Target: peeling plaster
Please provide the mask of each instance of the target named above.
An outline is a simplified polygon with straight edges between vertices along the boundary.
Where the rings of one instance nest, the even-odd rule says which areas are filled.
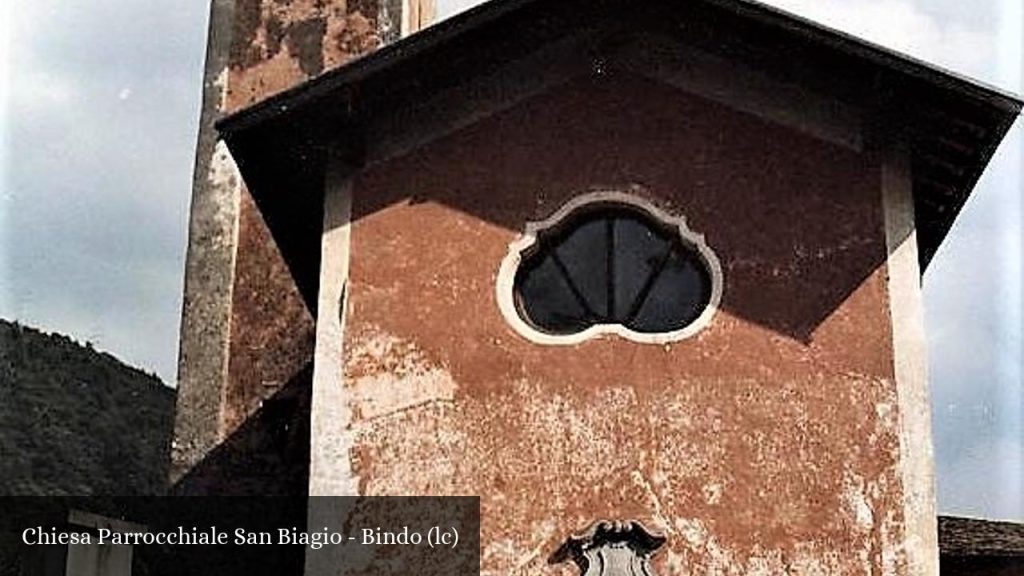
[[[382,44],[382,32],[376,18],[380,12],[375,2],[355,3],[331,2],[325,3],[318,0],[294,0],[286,3],[256,0],[242,0],[238,3],[235,33],[231,48],[230,109],[234,110],[256,102],[375,50]]]
[[[451,375],[441,367],[432,366],[415,345],[381,333],[377,333],[355,340],[358,344],[351,352],[346,371],[349,376],[354,418],[357,422],[393,415],[423,404],[452,401],[457,387]]]
[[[814,533],[793,534],[782,547],[758,544],[773,530],[790,530],[787,514],[806,515],[798,496],[772,494],[772,484],[792,485],[803,477],[780,452],[783,438],[790,450],[795,438],[763,428],[751,435],[751,450],[762,455],[763,481],[736,477],[736,449],[727,438],[735,433],[731,417],[714,410],[698,409],[699,402],[681,386],[673,386],[649,399],[640,398],[630,386],[606,388],[586,397],[568,398],[523,379],[501,397],[477,398],[460,393],[450,375],[429,361],[418,349],[376,328],[351,335],[347,382],[353,388],[385,383],[400,389],[431,390],[420,403],[405,402],[382,417],[363,418],[357,423],[353,465],[363,494],[482,494],[485,573],[529,573],[543,566],[544,550],[550,551],[561,535],[552,525],[577,526],[622,506],[672,536],[665,562],[712,574],[870,574],[880,551],[898,547],[898,542],[877,540],[883,529],[899,535],[871,510],[892,498],[891,487],[883,482],[868,482],[847,470],[837,488],[836,508],[827,513],[830,525],[820,526],[821,539]],[[732,515],[728,536],[697,517],[725,519],[722,513],[743,503],[723,487],[735,483],[749,493],[745,482],[764,482],[757,515]],[[844,535],[840,548],[863,559],[863,571],[850,572],[848,560],[830,551],[846,517],[856,526],[856,536]],[[636,425],[636,413],[660,424],[656,429]],[[805,456],[811,461],[826,462],[822,446]],[[895,474],[893,463],[877,472],[883,477]],[[883,419],[868,424],[889,435]],[[811,413],[797,404],[789,414]],[[527,493],[517,492],[511,484],[530,487]],[[355,411],[365,410],[365,399],[359,399]],[[546,512],[538,516],[532,512],[538,505]],[[700,432],[718,429],[721,437]],[[806,480],[816,486],[828,480]],[[744,532],[749,538],[731,539]]]

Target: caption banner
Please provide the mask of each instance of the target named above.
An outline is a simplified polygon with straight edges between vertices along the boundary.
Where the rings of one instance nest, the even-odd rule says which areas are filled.
[[[316,497],[312,498],[238,497],[86,498],[8,497],[0,500],[0,576],[49,576],[59,574],[103,573],[187,576],[193,574],[250,575],[409,574],[479,575],[479,498],[469,497]]]

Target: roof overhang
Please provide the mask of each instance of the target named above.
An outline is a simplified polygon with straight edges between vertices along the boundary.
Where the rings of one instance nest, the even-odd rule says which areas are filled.
[[[749,0],[632,1],[622,0],[493,0],[226,117],[217,124],[311,308],[316,298],[324,168],[328,146],[342,150],[358,166],[366,148],[367,126],[378,117],[415,102],[421,102],[535,52],[570,35],[585,35],[594,58],[613,50],[629,35],[654,33],[702,51],[739,62],[783,80],[869,111],[868,121],[882,129],[874,133],[901,133],[911,148],[917,235],[921,268],[926,268],[1006,132],[1022,110],[1020,98]]]

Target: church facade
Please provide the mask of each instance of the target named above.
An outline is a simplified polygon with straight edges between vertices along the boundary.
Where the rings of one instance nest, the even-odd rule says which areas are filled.
[[[741,0],[655,1],[497,0],[425,29],[429,4],[214,3],[207,98],[191,227],[174,462],[179,483],[200,493],[279,491],[315,495],[480,495],[482,566],[487,573],[575,573],[572,565],[551,564],[555,551],[583,533],[649,550],[656,573],[937,574],[938,551],[920,276],[1022,104],[1015,98],[762,6]],[[218,452],[241,452],[268,445],[276,457],[217,464]],[[253,432],[266,421],[274,433]]]

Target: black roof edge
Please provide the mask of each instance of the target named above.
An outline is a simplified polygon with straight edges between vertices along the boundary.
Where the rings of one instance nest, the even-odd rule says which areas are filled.
[[[965,198],[955,204],[952,211],[941,224],[942,232],[932,243],[928,241],[926,233],[922,234],[920,219],[917,223],[920,273],[924,274],[933,258],[935,257],[966,202],[966,198],[980,179],[984,172],[995,155],[1001,143],[1016,121],[1021,112],[1021,102],[1017,100],[1016,109],[1007,110],[1005,115],[1001,117],[991,133],[992,137],[988,139],[983,148],[979,151],[972,169],[963,176]],[[921,218],[917,208],[918,193],[915,189],[915,218]]]
[[[532,4],[549,0],[490,0],[383,47],[350,63],[336,68],[225,116],[215,122],[215,127],[224,138],[253,127],[316,100],[321,96],[355,83],[377,72],[448,42],[454,41],[467,32]],[[1018,116],[1024,106],[1022,96],[981,82],[774,7],[755,0],[690,0],[702,2],[798,35],[937,87],[945,89],[1009,115]]]
[[[1024,105],[1024,96],[1011,92],[864,39],[781,9],[763,3],[757,0],[702,0],[708,3],[738,14],[744,14],[768,24],[784,29],[851,55],[863,58],[875,64],[920,80],[932,85],[951,89],[959,94],[992,106],[1004,112],[1019,116]]]

